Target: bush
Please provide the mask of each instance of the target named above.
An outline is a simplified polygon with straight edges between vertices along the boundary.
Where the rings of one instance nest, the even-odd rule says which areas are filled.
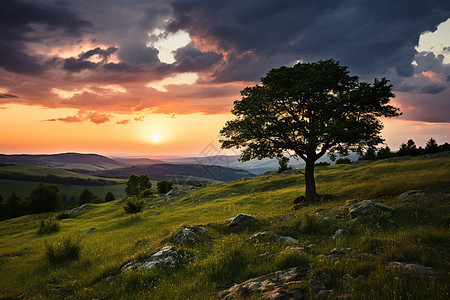
[[[41,219],[39,225],[38,229],[37,234],[48,234],[52,233],[57,232],[60,230],[60,225],[58,221],[53,218],[49,218],[45,219]]]
[[[139,175],[139,176],[132,174],[129,178],[128,182],[126,183],[126,187],[125,191],[128,196],[138,196],[140,192],[141,192],[146,189],[152,188],[152,184],[147,174]]]
[[[159,192],[160,193],[164,194],[171,190],[173,187],[173,182],[171,181],[166,180],[162,180],[157,183],[157,187]]]
[[[318,166],[330,166],[330,163],[326,162],[319,162],[314,165]]]
[[[338,160],[337,158],[336,164],[350,164],[352,163],[350,159],[348,158],[339,158]]]
[[[104,203],[104,200],[103,199],[99,197],[95,197],[95,198],[91,200],[91,203]]]
[[[55,185],[41,183],[32,191],[30,195],[30,199],[29,208],[31,213],[39,213],[55,211],[62,208],[61,200],[59,194],[59,187]]]
[[[142,211],[145,205],[145,201],[136,198],[136,197],[132,197],[127,199],[123,207],[123,210],[128,214],[136,214]]]
[[[78,238],[64,237],[62,242],[49,245],[50,244],[45,243],[45,258],[49,263],[55,264],[77,260],[80,258],[81,246],[81,240]]]
[[[292,167],[288,167],[289,159],[288,157],[282,156],[278,158],[277,159],[279,163],[279,167],[277,171],[277,173],[281,173],[285,171],[292,170]]]
[[[150,189],[146,189],[140,192],[139,197],[139,198],[143,199],[141,198],[147,198],[152,196],[153,194],[153,193],[152,189],[148,188]]]
[[[108,202],[116,200],[115,197],[112,192],[108,192],[105,197],[105,202]]]
[[[67,213],[61,213],[57,215],[56,218],[58,220],[66,219],[70,218],[70,215]]]

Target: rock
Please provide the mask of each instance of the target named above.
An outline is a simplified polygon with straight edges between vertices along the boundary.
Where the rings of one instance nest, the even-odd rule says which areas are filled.
[[[81,211],[85,210],[90,207],[90,203],[86,203],[74,209],[67,214],[70,215],[75,214]]]
[[[88,235],[90,233],[97,228],[90,228],[89,230],[85,232],[84,236]]]
[[[433,277],[438,275],[439,274],[439,270],[435,269],[435,268],[413,263],[402,262],[398,262],[394,261],[389,264],[389,267],[399,270],[401,273],[409,275],[415,277],[419,278],[424,277]]]
[[[304,251],[305,249],[304,247],[296,246],[289,246],[285,248],[284,251]]]
[[[296,287],[301,286],[303,282],[297,280],[305,276],[307,272],[307,270],[294,267],[289,269],[279,271],[255,278],[250,279],[240,284],[235,284],[231,287],[221,291],[216,296],[217,299],[240,299],[244,298],[273,299],[304,299],[303,293],[301,289],[292,289],[291,286],[295,285]]]
[[[345,204],[347,206],[349,206],[355,204],[355,203],[363,201],[364,199],[357,198],[355,199],[351,199],[346,201]]]
[[[274,254],[270,254],[269,252],[266,252],[261,254],[255,257],[258,259],[263,260],[264,260],[274,256]]]
[[[105,282],[109,283],[115,281],[117,279],[117,275],[111,275],[105,278]]]
[[[309,244],[305,247],[309,250],[313,248],[317,247],[317,245],[313,243],[311,244]]]
[[[326,290],[326,287],[324,283],[316,279],[310,279],[308,282],[308,286],[310,290],[313,294],[318,294],[320,291],[325,290]]]
[[[320,298],[324,298],[333,297],[334,295],[334,291],[332,290],[322,290],[316,295]]]
[[[152,214],[154,215],[158,215],[162,213],[158,211],[157,211]]]
[[[298,243],[298,240],[289,236],[283,236],[276,234],[269,233],[268,231],[263,231],[265,232],[259,232],[252,235],[249,239],[252,242],[277,242],[294,243]]]
[[[334,238],[332,239],[344,238],[349,236],[352,234],[346,229],[338,229],[334,234],[332,237]]]
[[[408,197],[412,195],[417,196],[417,195],[421,195],[424,193],[420,190],[411,190],[407,191],[399,195],[398,198],[404,198]]]
[[[198,225],[186,225],[180,227],[169,239],[171,242],[177,245],[190,245],[194,244],[199,243],[202,236],[206,236],[207,234],[207,230],[205,227]]]
[[[241,213],[231,220],[231,221],[228,225],[229,227],[236,228],[244,228],[258,223],[258,220],[254,217],[250,215]]]
[[[356,278],[360,281],[367,281],[369,278],[369,276],[367,275],[360,275]]]
[[[349,206],[349,212],[351,217],[354,218],[371,215],[375,213],[378,213],[392,210],[392,208],[386,205],[379,203],[374,203],[370,200],[364,200],[359,202],[358,202]]]
[[[18,251],[20,252],[15,252],[4,254],[0,254],[0,257],[9,257],[13,258],[22,256],[23,254],[23,252]]]
[[[341,255],[342,255],[349,252],[351,252],[354,250],[351,248],[343,248],[345,249],[339,248],[335,248],[330,251],[331,256],[332,255],[336,255],[334,256]]]
[[[153,252],[143,259],[138,261],[132,261],[125,264],[121,267],[121,271],[131,270],[139,268],[149,269],[157,267],[167,267],[174,268],[179,261],[184,255],[171,246],[167,246]]]

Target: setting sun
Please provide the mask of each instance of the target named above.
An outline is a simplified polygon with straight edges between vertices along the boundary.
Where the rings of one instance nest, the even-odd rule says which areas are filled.
[[[160,136],[156,134],[152,136],[152,141],[155,142],[159,142],[160,140]]]

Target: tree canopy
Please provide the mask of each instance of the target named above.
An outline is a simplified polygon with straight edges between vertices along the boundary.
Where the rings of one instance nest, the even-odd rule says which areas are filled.
[[[241,160],[246,161],[256,158],[261,159],[265,157],[280,157],[286,152],[296,158],[300,158],[305,161],[306,198],[312,200],[316,195],[314,176],[314,162],[327,152],[347,154],[349,150],[360,150],[367,147],[372,147],[384,141],[379,135],[383,127],[380,117],[394,117],[400,115],[399,109],[389,104],[391,98],[396,96],[391,92],[392,87],[387,79],[374,79],[374,83],[360,82],[358,76],[350,76],[346,67],[331,59],[312,63],[299,63],[292,67],[281,67],[270,71],[261,80],[262,84],[248,87],[241,91],[242,99],[234,101],[234,107],[231,112],[236,118],[227,122],[220,132],[223,138],[221,142],[223,148],[236,148],[241,150]]]
[[[132,174],[129,178],[128,182],[126,183],[126,187],[125,191],[128,196],[137,196],[144,190],[149,189],[153,186],[147,174],[139,175],[139,176]]]

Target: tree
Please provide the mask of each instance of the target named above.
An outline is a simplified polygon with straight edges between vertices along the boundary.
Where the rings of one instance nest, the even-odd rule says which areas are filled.
[[[401,145],[398,151],[397,152],[397,156],[407,156],[405,155],[413,156],[417,156],[419,153],[419,149],[417,149],[417,147],[415,143],[412,139],[407,140],[407,144],[403,143]]]
[[[173,187],[173,182],[171,181],[166,180],[162,180],[157,183],[157,188],[160,194],[165,194],[170,191]]]
[[[115,197],[112,192],[108,192],[105,197],[105,202],[107,202],[114,201],[115,199]]]
[[[87,189],[84,189],[80,194],[78,201],[78,206],[80,206],[86,203],[90,203],[97,197],[94,193]]]
[[[56,211],[62,207],[61,199],[59,193],[59,187],[56,185],[40,183],[30,194],[30,199],[29,208],[31,213],[42,213],[47,212]]]
[[[126,183],[126,187],[125,191],[128,196],[138,196],[140,192],[144,191],[143,190],[151,188],[152,185],[148,175],[146,174],[138,176],[133,174],[134,175],[130,175],[128,182]]]
[[[383,148],[380,148],[378,152],[377,153],[377,159],[386,159],[392,157],[391,149],[387,146]]]
[[[387,79],[375,79],[373,83],[359,82],[358,76],[350,76],[346,66],[340,66],[338,62],[331,59],[314,63],[299,63],[292,67],[284,67],[273,69],[261,80],[262,84],[248,87],[241,91],[242,99],[234,101],[234,107],[231,112],[235,115],[235,119],[227,122],[220,132],[222,136],[221,147],[225,149],[236,147],[242,151],[240,161],[247,161],[255,158],[276,157],[289,150],[297,158],[301,158],[306,164],[304,172],[306,188],[306,200],[312,200],[317,196],[314,175],[314,162],[328,152],[337,152],[345,156],[351,150],[360,150],[365,147],[372,147],[384,141],[379,135],[383,127],[379,117],[394,117],[400,115],[399,109],[389,105],[390,98],[395,96],[391,91],[392,87]]]
[[[278,167],[277,173],[281,173],[288,170],[292,170],[292,167],[288,167],[289,159],[289,158],[285,156],[282,156],[277,158],[279,165],[279,169]]]
[[[436,141],[432,138],[429,139],[431,140],[427,141],[424,151],[425,154],[431,154],[438,153],[439,151],[439,147]]]
[[[376,152],[374,147],[369,147],[366,151],[359,159],[362,160],[367,160],[372,161],[377,159]]]

